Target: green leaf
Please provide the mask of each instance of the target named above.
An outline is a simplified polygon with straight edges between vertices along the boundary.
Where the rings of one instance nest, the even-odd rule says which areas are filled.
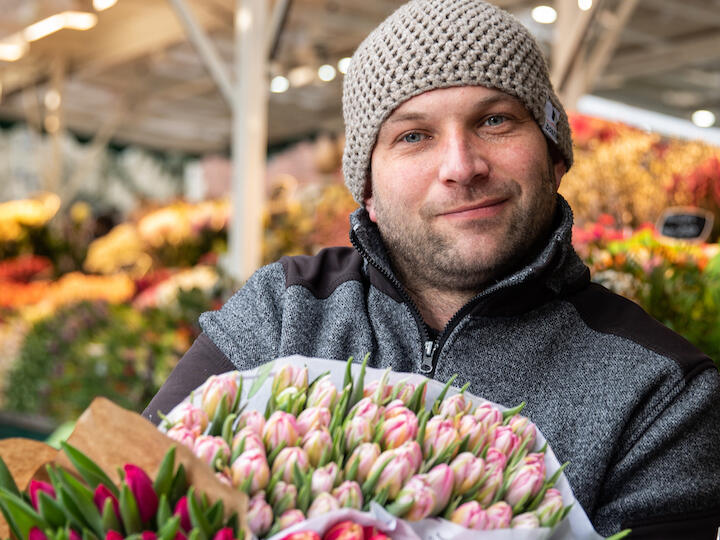
[[[69,525],[77,529],[79,529],[85,526],[83,516],[67,489],[66,486],[61,483],[56,489],[56,495],[59,503],[63,509],[69,521]]]
[[[38,491],[38,512],[48,524],[51,528],[57,528],[64,527],[67,523],[67,517],[62,508],[53,497],[42,491]]]
[[[168,501],[168,497],[164,494],[160,496],[158,506],[157,517],[156,521],[158,527],[162,527],[172,516],[172,510]]]
[[[6,488],[0,488],[0,498],[3,504],[3,509],[7,509],[8,514],[12,516],[12,520],[19,533],[19,538],[28,538],[30,529],[37,527],[41,530],[47,529],[48,525],[45,521],[32,507],[19,497],[14,494]]]
[[[230,413],[225,419],[222,426],[221,431],[221,437],[226,441],[228,445],[232,445],[233,431],[233,423],[237,417],[237,413]]]
[[[174,444],[165,454],[162,461],[153,484],[154,489],[158,496],[159,497],[168,493],[172,485],[175,462],[176,447]]]
[[[237,512],[233,512],[230,516],[226,521],[224,525],[226,527],[230,527],[233,531],[234,537],[238,537],[239,527],[239,517]]]
[[[217,500],[210,508],[207,512],[207,517],[209,524],[210,522],[211,533],[215,534],[214,533],[221,528],[223,515],[224,511],[224,506],[222,500]]]
[[[247,399],[251,399],[261,388],[269,376],[271,372],[275,362],[273,361],[260,366],[256,372],[256,378],[251,387],[247,395]]]
[[[239,410],[244,382],[242,375],[238,375],[238,386],[235,398],[230,408],[230,411],[239,414]]]
[[[123,483],[119,501],[120,512],[126,534],[140,533],[143,529],[138,507],[137,502],[134,496],[127,485]]]
[[[364,500],[368,500],[370,498],[369,496],[374,490],[385,467],[392,461],[393,457],[387,457],[380,467],[371,476],[366,479],[361,488],[363,495]]]
[[[216,408],[212,419],[208,425],[206,432],[208,435],[217,436],[221,434],[224,421],[228,414],[228,410],[229,406],[228,401],[228,395],[224,394],[221,398]]]
[[[287,446],[287,442],[283,441],[277,447],[272,450],[268,456],[268,464],[272,467],[273,463],[277,456],[280,452],[283,449]]]
[[[370,355],[369,351],[365,356],[361,364],[360,371],[357,377],[353,383],[352,390],[348,405],[350,409],[363,398],[364,388],[364,382],[366,370],[366,366]]]
[[[20,492],[7,466],[0,456],[0,487],[5,489],[12,494],[20,498]]]
[[[171,505],[176,504],[179,499],[187,492],[188,484],[184,465],[180,463],[176,471],[171,486],[168,499]]]
[[[114,530],[119,532],[122,530],[122,526],[119,521],[114,508],[113,501],[109,498],[107,498],[104,503],[101,516],[103,531]]]
[[[439,412],[439,407],[453,382],[457,378],[457,374],[453,374],[444,386],[442,390],[436,399],[431,409],[433,415],[437,415]]]
[[[201,539],[207,539],[212,533],[210,526],[210,524],[201,509],[195,496],[194,489],[192,486],[188,493],[188,510],[192,526],[197,529],[198,529]]]
[[[343,389],[349,385],[352,387],[353,380],[352,379],[352,364],[354,359],[352,355],[347,359],[345,371],[343,385]]]
[[[8,508],[0,496],[0,511],[5,518],[8,525],[13,538],[17,539],[22,537],[17,525],[14,520]]]
[[[158,540],[174,540],[175,536],[180,529],[180,516],[174,516],[165,521],[163,525],[159,527],[158,535],[157,536]]]
[[[358,455],[352,463],[346,475],[346,480],[355,481],[359,468],[360,460]]]
[[[422,400],[428,380],[424,379],[418,386],[412,396],[407,407],[411,410],[417,415],[422,408],[423,404],[423,400]]]
[[[92,490],[96,488],[98,484],[104,484],[116,497],[120,494],[117,488],[109,477],[101,468],[82,452],[66,442],[61,442],[61,447],[79,473],[86,481]]]
[[[503,412],[503,419],[504,423],[511,418],[517,414],[518,414],[524,409],[526,405],[525,400],[517,406],[511,409],[509,409]]]
[[[60,470],[61,479],[67,489],[70,496],[83,517],[83,521],[96,535],[103,536],[102,523],[102,519],[100,513],[94,503],[93,498],[93,492],[65,470]]]
[[[628,536],[632,531],[631,529],[626,529],[624,530],[619,532],[607,538],[607,540],[619,540]]]

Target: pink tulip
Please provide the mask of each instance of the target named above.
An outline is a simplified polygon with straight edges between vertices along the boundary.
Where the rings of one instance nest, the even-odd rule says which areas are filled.
[[[512,509],[505,501],[500,501],[493,504],[486,509],[488,520],[488,530],[504,529],[509,527],[512,517]]]
[[[406,406],[408,405],[415,392],[416,388],[414,384],[404,381],[400,381],[396,387],[400,386],[397,396],[398,401],[399,400]],[[424,402],[424,394],[423,396],[423,404]],[[425,390],[427,388],[425,385]]]
[[[116,497],[108,487],[103,484],[98,484],[94,492],[93,501],[97,509],[102,513],[107,499],[111,500],[115,515],[120,519],[120,512],[118,499]]]
[[[341,507],[353,508],[358,510],[362,509],[363,503],[363,497],[361,488],[359,484],[353,481],[345,481],[332,491],[332,495],[338,502]]]
[[[532,465],[523,465],[515,472],[505,493],[504,500],[513,507],[519,503],[528,500],[537,494],[545,481],[544,468],[534,464]]]
[[[151,531],[143,531],[140,536],[141,536],[141,540],[157,540],[157,536],[155,532]]]
[[[363,391],[364,397],[369,397],[375,402],[379,404],[390,398],[393,389],[391,385],[385,383],[380,394],[378,394],[378,390],[381,381],[378,378],[365,386]]]
[[[316,381],[309,393],[306,405],[307,408],[317,407],[321,407],[329,409],[333,408],[336,402],[338,393],[336,388],[330,379],[329,374]]]
[[[329,432],[325,427],[308,432],[302,439],[302,447],[305,451],[312,466],[317,467],[324,452],[331,449],[333,442]]]
[[[388,420],[396,416],[401,415],[405,415],[409,410],[403,401],[399,399],[395,399],[387,404],[384,408],[381,408],[382,416],[383,420]]]
[[[317,496],[321,493],[330,493],[338,481],[340,470],[336,462],[331,462],[326,465],[315,470],[312,475],[311,482],[311,492],[313,496]]]
[[[441,416],[436,416],[427,421],[423,448],[425,457],[431,456],[437,456],[443,453],[455,443],[460,441],[458,432],[455,428],[453,422]],[[457,454],[457,449],[449,455],[452,458]]]
[[[257,449],[253,449],[244,452],[237,457],[231,466],[232,478],[232,482],[233,486],[238,487],[244,483],[246,479],[252,476],[252,479],[250,483],[249,494],[253,495],[266,487],[269,481],[270,471],[266,456],[263,452]]]
[[[242,445],[243,449],[242,452],[253,450],[258,450],[265,454],[265,446],[261,438],[261,436],[256,433],[253,428],[245,427],[235,434],[232,441],[232,453],[235,454]]]
[[[209,422],[208,415],[203,409],[194,405],[189,402],[186,402],[180,405],[173,416],[175,423],[172,427],[182,426],[194,432],[196,436],[202,434],[205,430]]]
[[[271,528],[273,520],[273,514],[272,509],[269,504],[265,501],[264,492],[259,492],[250,499],[247,512],[247,523],[252,533],[259,537],[264,536]]]
[[[247,428],[256,434],[261,438],[262,436],[265,425],[265,418],[263,414],[255,410],[248,410],[240,414],[238,422],[238,428],[243,429]]]
[[[540,504],[536,509],[536,513],[542,526],[549,526],[554,520],[556,515],[563,511],[563,502],[561,492],[554,488],[550,488],[546,492]]]
[[[519,438],[521,443],[526,443],[525,447],[528,451],[533,449],[535,445],[537,431],[535,425],[526,417],[519,415],[515,415],[509,421],[508,425]]]
[[[118,532],[114,530],[109,530],[105,535],[104,540],[124,540],[124,536]]]
[[[171,428],[166,432],[166,436],[186,446],[193,450],[195,441],[199,433],[192,429],[180,424],[177,424]]]
[[[35,510],[38,510],[38,494],[40,491],[44,492],[54,499],[56,498],[55,490],[52,485],[46,482],[35,480],[31,480],[28,489],[32,505]]]
[[[305,521],[305,516],[300,510],[296,509],[291,509],[284,512],[278,519],[279,529],[282,530],[287,528],[298,523]]]
[[[537,529],[540,525],[538,518],[534,512],[526,512],[516,516],[512,518],[510,525],[511,528],[516,529]]]
[[[500,469],[498,470],[503,471],[507,462],[507,456],[503,452],[496,448],[489,448],[486,454],[485,459],[486,468],[490,470]]]
[[[340,508],[339,502],[329,493],[320,493],[312,502],[307,512],[307,518],[309,519],[329,512]]]
[[[235,536],[232,528],[226,527],[217,531],[215,535],[213,536],[213,540],[234,540]]]
[[[143,522],[147,521],[153,517],[157,511],[158,505],[158,498],[154,490],[152,481],[142,469],[132,464],[127,464],[124,466],[125,476],[125,481],[134,497],[138,506],[140,516]]]
[[[283,443],[289,447],[296,446],[299,441],[299,432],[295,417],[288,413],[281,411],[276,411],[270,417],[266,423],[263,433],[263,440],[268,451],[275,449]]]
[[[363,527],[359,524],[349,520],[345,521],[342,521],[334,525],[323,535],[322,540],[363,540],[364,536]]]
[[[32,527],[29,532],[28,535],[28,539],[31,540],[47,540],[47,537],[41,529],[37,527]]]
[[[418,420],[415,414],[407,408],[403,407],[392,410],[392,416],[388,418],[386,413],[386,419],[382,425],[381,429],[383,433],[382,438],[382,445],[386,450],[390,449],[397,448],[407,441],[415,439],[418,432]]]
[[[447,506],[453,491],[455,479],[453,470],[446,464],[439,464],[432,468],[426,475],[428,483],[436,495],[436,503],[432,513],[437,513]]]
[[[387,464],[382,470],[374,490],[375,494],[380,493],[383,489],[387,488],[390,501],[395,498],[404,484],[413,474],[412,466],[408,458],[403,455],[398,455],[397,450],[387,450],[380,455],[369,471],[368,476],[372,476],[381,468],[382,464],[389,460]]]
[[[303,436],[309,432],[317,429],[328,428],[331,420],[331,413],[329,409],[324,407],[308,407],[298,415],[296,423],[299,435]]]
[[[439,415],[451,419],[453,419],[468,412],[472,406],[472,402],[468,401],[463,394],[455,394],[444,399],[440,405],[439,410]]]
[[[497,426],[493,432],[490,443],[491,447],[499,450],[507,456],[509,456],[519,447],[519,439],[509,426]]]
[[[522,463],[528,465],[533,465],[537,466],[541,468],[544,475],[545,471],[545,454],[541,452],[533,453],[529,454],[523,458]]]
[[[402,505],[408,504],[412,501],[412,506],[401,516],[410,521],[419,521],[429,516],[434,513],[437,506],[437,498],[436,493],[429,483],[427,479],[426,475],[416,475],[411,478],[399,492],[395,502]]]
[[[459,506],[454,510],[449,520],[468,529],[477,530],[487,530],[488,524],[488,517],[485,510],[482,507],[477,501],[470,501]]]
[[[365,397],[360,400],[351,410],[349,414],[350,419],[351,418],[359,417],[367,419],[373,426],[380,418],[380,407],[369,397]]]
[[[493,469],[488,478],[487,478],[478,492],[475,498],[481,505],[486,506],[492,501],[497,491],[503,482],[503,471],[500,469]]]
[[[363,443],[355,448],[346,462],[345,469],[345,473],[348,474],[354,462],[359,459],[356,480],[361,484],[365,482],[373,465],[381,454],[380,446],[375,443]]]
[[[484,402],[478,405],[473,414],[477,420],[485,425],[489,429],[493,426],[502,424],[503,420],[503,415],[501,411],[488,402]]]
[[[464,495],[476,486],[485,473],[485,464],[483,459],[475,457],[471,452],[464,452],[460,454],[451,462],[450,467],[454,474],[455,483],[454,492],[456,494]]]
[[[298,367],[288,364],[284,364],[279,370],[274,377],[272,387],[272,396],[278,396],[285,388],[293,387],[300,391],[306,389],[308,385],[308,370],[304,367]]]
[[[415,440],[411,440],[406,442],[395,450],[397,455],[406,458],[410,464],[411,472],[410,474],[415,474],[420,468],[423,459],[422,450],[419,443]]]
[[[288,502],[286,508],[289,509],[296,507],[297,497],[297,489],[295,485],[287,482],[279,481],[275,485],[269,497],[270,503],[274,506],[278,505],[282,500],[287,498]]]
[[[176,515],[180,517],[180,526],[185,532],[189,532],[192,528],[192,525],[189,513],[187,496],[182,496],[177,502],[173,511],[173,515]]]
[[[234,402],[238,390],[237,377],[234,373],[220,375],[211,375],[207,380],[202,394],[201,403],[202,408],[207,414],[209,418],[213,417],[219,404],[222,399],[226,400],[228,410]]]
[[[219,459],[221,464],[225,464],[229,459],[231,454],[230,449],[227,443],[221,436],[199,435],[195,441],[193,449],[193,453],[212,467],[216,467]]]
[[[347,451],[351,451],[359,444],[372,441],[373,435],[373,430],[369,421],[362,417],[355,417],[348,422],[345,428],[345,445]]]
[[[468,437],[468,443],[467,448],[472,451],[476,449],[480,452],[488,442],[491,433],[485,424],[472,415],[463,415],[458,424],[458,430],[460,438],[461,439]]]
[[[308,471],[310,464],[307,453],[301,447],[286,447],[279,452],[272,465],[272,474],[275,475],[278,471],[282,471],[281,479],[287,482],[291,482],[293,478],[293,473],[295,464],[303,474]]]

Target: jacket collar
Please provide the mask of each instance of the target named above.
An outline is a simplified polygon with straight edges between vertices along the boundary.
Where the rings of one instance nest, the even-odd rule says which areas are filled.
[[[492,314],[499,315],[510,315],[526,311],[553,298],[569,295],[587,285],[589,281],[589,271],[577,255],[571,243],[573,219],[572,210],[563,197],[558,194],[557,214],[554,227],[544,248],[530,263],[490,285],[472,301],[476,304],[473,310],[474,315]],[[383,243],[376,225],[371,221],[365,208],[360,208],[350,215],[352,241],[369,265],[368,271],[371,283],[397,300],[402,301],[403,296],[396,290],[399,282],[392,269],[386,247]]]

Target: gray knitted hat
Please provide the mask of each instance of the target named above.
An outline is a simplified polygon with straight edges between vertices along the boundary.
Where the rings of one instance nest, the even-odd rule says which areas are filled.
[[[357,202],[363,205],[371,155],[381,125],[394,109],[412,97],[432,89],[447,87],[477,85],[498,89],[517,98],[524,103],[548,139],[554,142],[569,168],[573,160],[571,135],[567,116],[551,85],[546,64],[539,46],[526,28],[511,14],[480,0],[412,0],[395,11],[362,42],[354,54],[344,80],[343,108],[346,130],[343,169],[346,184]]]

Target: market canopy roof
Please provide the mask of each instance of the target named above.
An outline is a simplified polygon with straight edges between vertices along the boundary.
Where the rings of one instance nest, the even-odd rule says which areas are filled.
[[[29,43],[26,53],[15,61],[0,61],[1,102],[0,121],[25,120],[40,127],[58,100],[48,89],[62,87],[61,109],[64,126],[85,137],[99,133],[118,142],[201,153],[230,149],[232,120],[231,109],[190,39],[177,6],[183,5],[209,39],[226,72],[233,74],[235,0],[120,0],[107,10],[95,11],[92,0],[0,0],[3,16],[0,20],[0,49],[30,25],[49,16],[71,10],[97,13],[97,23],[85,32],[66,28]],[[497,4],[515,13],[535,33],[548,54],[556,85],[570,102],[588,90],[599,96],[688,119],[695,109],[708,109],[720,116],[720,0],[596,0],[589,12],[579,12],[576,0],[555,0],[560,16],[554,25],[537,24],[529,14],[537,2],[525,0],[495,0]],[[315,71],[322,64],[336,65],[339,59],[349,56],[366,34],[403,2],[396,0],[276,0],[269,6],[274,12],[267,45],[259,45],[259,53],[272,56],[268,76],[287,75],[296,68],[309,68],[312,81],[269,96],[269,143],[278,143],[323,131],[341,132],[341,75],[329,82],[320,82]],[[293,75],[302,78],[302,69]]]

